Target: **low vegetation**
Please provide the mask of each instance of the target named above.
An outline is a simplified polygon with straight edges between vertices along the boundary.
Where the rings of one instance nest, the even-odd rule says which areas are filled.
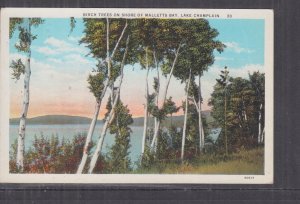
[[[264,174],[264,148],[260,147],[259,148],[248,150],[243,149],[238,152],[230,154],[227,156],[223,154],[219,155],[215,154],[209,154],[198,156],[190,161],[186,161],[182,164],[179,160],[175,160],[168,162],[162,161],[155,164],[148,168],[141,168],[137,169],[132,173],[143,174],[157,174],[155,173],[164,174],[259,174]]]
[[[117,173],[138,174],[219,174],[264,174],[264,148],[260,147],[252,149],[241,149],[226,156],[224,153],[207,153],[193,157],[195,150],[187,151],[187,159],[182,163],[180,159],[180,151],[172,150],[165,151],[162,146],[157,150],[166,152],[159,158],[152,154],[146,154],[142,163],[138,160],[136,168],[132,168],[127,162],[126,168],[117,169],[115,163],[117,162],[114,151],[109,152],[105,155],[101,155],[97,162],[94,173],[109,173],[113,172]],[[24,169],[23,173],[57,173],[55,174],[75,173],[82,157],[82,150],[85,140],[85,136],[81,134],[77,135],[71,140],[62,139],[60,142],[57,136],[48,137],[41,134],[33,140],[30,150],[26,151],[24,163]],[[10,173],[19,173],[15,164],[16,154],[16,149],[17,141],[11,146],[10,159]],[[88,169],[86,167],[82,173],[87,173]],[[89,149],[93,148],[94,144],[90,145]],[[169,158],[168,160],[163,158]]]

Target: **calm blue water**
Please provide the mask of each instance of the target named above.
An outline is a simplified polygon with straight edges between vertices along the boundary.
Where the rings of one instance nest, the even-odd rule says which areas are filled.
[[[73,137],[79,133],[87,133],[90,124],[82,124],[78,125],[70,124],[65,125],[26,125],[25,149],[29,149],[31,147],[35,134],[38,138],[42,133],[46,138],[50,138],[53,135],[57,135],[60,140],[64,138],[72,142]],[[130,152],[130,157],[133,167],[135,166],[135,162],[138,161],[141,151],[142,140],[143,126],[131,126],[132,132],[130,138],[130,142],[131,146],[129,150]],[[114,143],[114,135],[110,135],[108,130],[105,138],[103,147],[102,152],[106,154]],[[14,143],[18,136],[18,125],[10,125],[10,145]],[[92,140],[95,142],[97,142],[99,136],[102,128],[102,124],[97,124],[94,133]],[[215,128],[217,129],[212,129],[209,135],[215,142],[220,134],[221,128]]]
[[[57,135],[61,141],[62,138],[69,139],[67,140],[72,141],[73,137],[79,133],[87,133],[90,124],[82,124],[78,125],[70,124],[65,125],[26,125],[25,149],[29,149],[31,147],[35,134],[38,138],[43,132],[44,137],[49,138],[53,135]],[[130,158],[133,164],[137,161],[141,153],[143,127],[131,126],[132,131],[130,141],[131,146],[129,152],[130,150]],[[114,136],[109,134],[109,131],[108,131],[104,141],[102,153],[107,153],[109,149],[114,143]],[[18,136],[18,125],[10,125],[10,145],[14,143]],[[100,134],[102,127],[103,126],[98,124],[95,129],[93,137],[93,142],[97,142],[98,137]]]

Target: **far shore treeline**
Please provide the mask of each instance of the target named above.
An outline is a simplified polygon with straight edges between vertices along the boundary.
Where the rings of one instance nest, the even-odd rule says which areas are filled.
[[[27,120],[27,124],[30,125],[65,125],[70,124],[74,125],[83,124],[90,124],[92,120],[91,118],[79,116],[59,115],[43,115],[45,116],[40,116],[29,118]],[[171,125],[172,121],[172,125],[181,126],[182,126],[183,122],[183,116],[181,115],[179,116],[172,116],[172,120],[171,118],[167,118],[164,122],[166,125]],[[144,117],[135,117],[134,119],[133,117],[133,122],[132,126],[143,126],[144,124]],[[207,118],[207,120],[212,121],[213,123],[213,119],[211,116],[211,111],[207,110],[208,111],[202,111],[203,116]],[[18,118],[12,118],[8,121],[10,125],[19,125],[20,119]],[[151,126],[152,124],[153,126],[154,120],[150,118],[149,122]],[[104,120],[100,120],[98,119],[97,123],[102,124],[103,124]]]

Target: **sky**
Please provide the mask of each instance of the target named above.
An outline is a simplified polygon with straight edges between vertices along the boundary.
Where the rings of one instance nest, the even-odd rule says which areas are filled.
[[[37,35],[37,39],[32,42],[31,76],[30,85],[30,102],[28,116],[29,118],[43,115],[74,115],[79,116],[92,117],[94,111],[95,99],[93,95],[88,88],[87,77],[92,71],[96,64],[96,60],[88,56],[89,50],[84,44],[77,43],[84,35],[84,25],[81,19],[76,19],[76,26],[71,34],[70,31],[70,23],[69,19],[51,19],[45,19],[45,22],[37,27],[32,29],[32,33]],[[204,101],[201,109],[208,110],[211,108],[207,104],[219,74],[222,69],[227,66],[231,76],[236,77],[238,76],[247,78],[249,73],[256,71],[264,72],[264,20],[246,19],[210,19],[209,22],[211,26],[219,31],[218,39],[226,45],[225,51],[221,53],[215,52],[215,62],[203,76],[201,79],[202,91]],[[140,69],[139,64],[132,66],[126,66],[121,91],[121,98],[124,104],[128,105],[131,114],[135,117],[143,116],[146,71]],[[10,118],[20,117],[22,102],[23,76],[17,82],[14,78],[10,80]],[[184,98],[184,85],[177,80],[172,78],[168,95],[172,97],[176,104],[180,106]],[[16,31],[10,41],[10,60],[21,58],[24,59],[24,54],[19,52],[15,48],[18,36]],[[154,70],[150,72],[149,78],[150,92],[152,92],[153,77],[157,75]],[[103,105],[100,112],[99,118],[103,118],[105,111],[105,106]],[[161,87],[165,87],[166,79],[161,76]],[[106,104],[107,97],[106,95],[102,104]],[[182,114],[182,110],[178,114]]]

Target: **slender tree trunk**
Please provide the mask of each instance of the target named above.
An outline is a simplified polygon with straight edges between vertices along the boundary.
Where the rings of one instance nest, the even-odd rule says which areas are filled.
[[[199,97],[198,104],[198,114],[199,120],[198,118],[199,134],[199,150],[201,154],[203,151],[205,141],[204,140],[205,135],[204,134],[202,119],[202,115],[201,110],[202,112],[201,103],[201,98],[202,94],[201,89],[201,76],[199,73],[199,82],[198,93]]]
[[[264,141],[265,137],[264,139],[265,132],[265,128],[262,129],[264,130],[262,130],[260,138],[261,138],[261,144],[265,142]]]
[[[180,44],[177,49],[177,50],[175,54],[175,58],[172,65],[171,70],[168,77],[166,86],[165,87],[163,94],[163,98],[162,105],[164,104],[166,99],[169,86],[171,78],[172,78],[174,69],[175,68],[175,64],[176,64],[179,53],[179,52],[181,45],[182,44]],[[160,127],[160,125],[161,121],[159,120],[158,119],[157,125],[156,132],[155,130],[154,136],[152,140],[151,147],[151,151],[153,151],[154,144],[156,139],[157,138]]]
[[[184,157],[184,151],[186,135],[187,118],[188,112],[188,103],[189,89],[191,77],[191,68],[190,70],[189,77],[187,83],[186,97],[185,106],[184,124],[183,129],[182,139],[181,156],[181,161],[183,161]]]
[[[154,150],[155,142],[157,138],[159,132],[161,121],[159,120],[157,120],[156,128],[154,134],[154,136],[153,136],[150,148],[153,153]]]
[[[18,139],[17,154],[16,161],[17,169],[21,172],[23,172],[24,168],[24,160],[25,144],[25,140],[26,122],[29,105],[30,95],[29,89],[30,83],[31,69],[30,65],[31,55],[31,50],[30,45],[31,47],[31,42],[29,42],[26,62],[25,63],[24,83],[23,96],[23,103],[22,107],[18,135],[19,133]],[[28,20],[28,32],[31,36],[31,32],[30,19],[26,19]]]
[[[116,51],[122,38],[123,38],[123,36],[128,26],[127,19],[125,25],[119,38],[113,50],[111,55],[110,56],[109,39],[110,35],[109,31],[110,23],[109,25],[109,20],[110,19],[106,18],[107,23],[106,30],[107,28],[106,37],[107,53],[106,60],[108,68],[108,78],[110,81],[111,75],[111,61],[114,57]]]
[[[259,145],[262,141],[262,137],[261,139],[262,133],[262,126],[261,122],[262,124],[261,118],[262,104],[260,104],[259,112],[259,116],[258,121],[259,122],[258,125],[258,143]]]
[[[125,53],[124,53],[121,65],[121,69],[120,70],[121,74],[120,75],[120,79],[116,96],[114,98],[113,95],[113,91],[112,89],[111,97],[115,99],[114,100],[113,105],[109,114],[102,129],[96,148],[91,160],[88,172],[90,174],[92,173],[94,169],[99,156],[102,149],[103,144],[106,134],[107,130],[115,115],[115,108],[119,99],[120,91],[123,79],[123,75],[124,75],[123,71],[127,54],[129,41],[129,36],[127,37],[126,46]]]
[[[94,133],[95,127],[99,113],[101,106],[102,99],[103,99],[106,93],[107,88],[108,88],[111,75],[111,61],[114,56],[116,49],[117,49],[127,27],[127,21],[117,42],[115,46],[111,56],[110,57],[109,50],[109,38],[110,36],[109,31],[110,23],[109,25],[109,20],[107,17],[106,22],[107,20],[106,29],[106,39],[107,49],[106,58],[108,73],[108,78],[104,86],[104,88],[102,92],[100,97],[97,100],[97,101],[93,118],[91,122],[83,150],[83,155],[81,161],[77,170],[77,174],[81,174],[85,166],[88,156],[88,147],[91,141],[93,133]]]
[[[159,68],[156,56],[156,53],[154,49],[153,54],[153,56],[156,67],[157,73],[157,84],[158,82],[157,87],[158,85],[156,92],[156,106],[159,107],[159,97],[160,85],[160,81]],[[157,127],[158,120],[155,116],[154,119],[154,133]]]
[[[144,128],[143,132],[142,147],[142,155],[144,154],[145,146],[145,142],[147,133],[148,115],[148,98],[149,94],[148,85],[148,77],[149,73],[148,60],[148,53],[147,55],[148,50],[146,47],[146,66],[147,72],[146,77],[145,94],[145,99],[144,116]]]
[[[89,129],[85,143],[83,151],[83,155],[79,166],[77,170],[77,174],[81,174],[82,173],[86,163],[88,156],[88,148],[91,142],[92,138],[94,132],[98,117],[101,105],[102,100],[105,94],[109,83],[108,84],[108,80],[105,84],[104,88],[100,97],[97,101],[96,103],[94,115],[90,125]]]
[[[92,134],[93,136],[94,131],[98,116],[101,104],[98,102],[97,101],[95,109],[94,116],[90,125],[86,140],[83,151],[83,155],[79,166],[77,170],[77,174],[81,174],[82,173],[88,157],[88,148],[90,143],[92,139]]]

